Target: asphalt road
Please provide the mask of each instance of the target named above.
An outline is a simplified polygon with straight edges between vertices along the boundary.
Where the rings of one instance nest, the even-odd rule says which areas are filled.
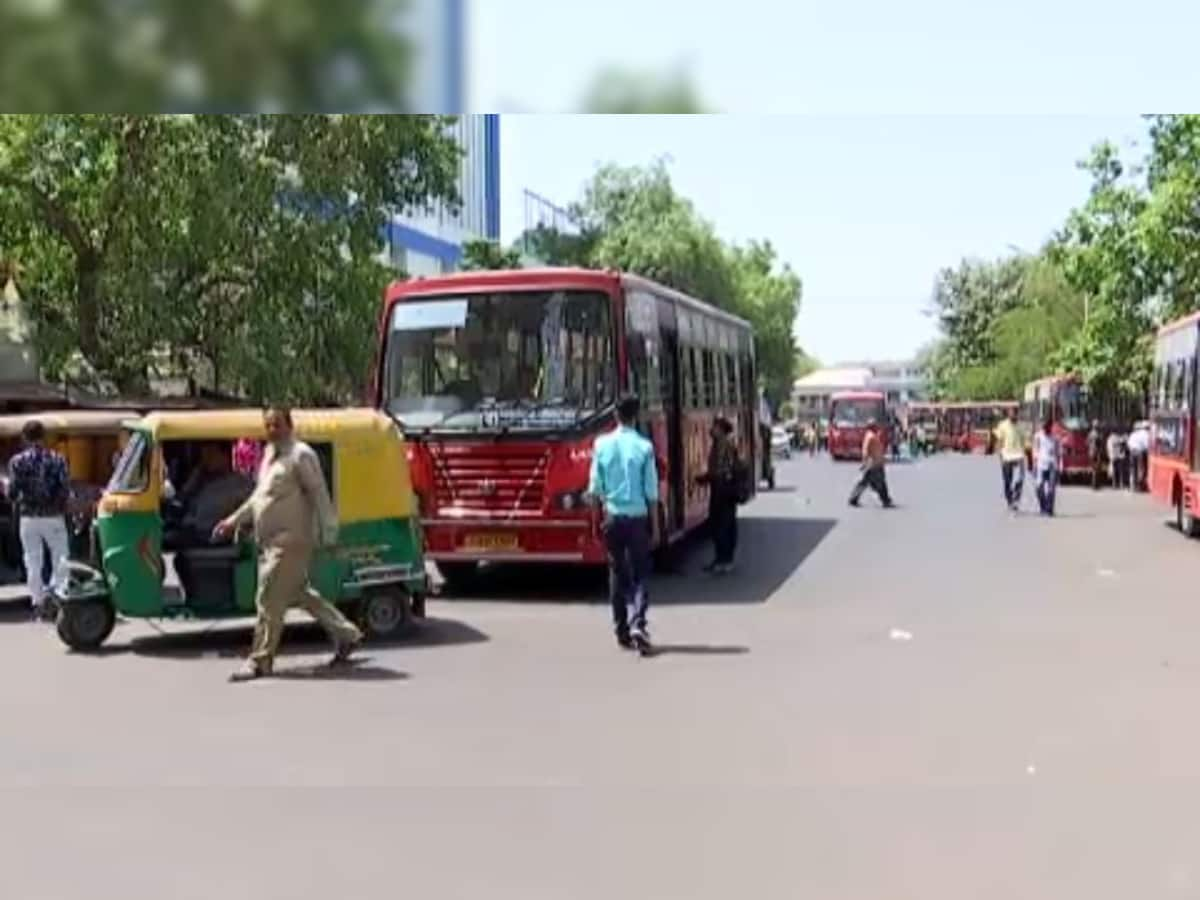
[[[102,656],[70,655],[16,603],[0,604],[0,656],[7,677],[0,692],[0,883],[12,898],[441,898],[1004,898],[1200,897],[1200,599],[1195,588],[1200,544],[1183,540],[1148,498],[1074,488],[1061,491],[1059,519],[1007,515],[993,459],[945,457],[890,469],[898,510],[845,507],[854,466],[804,458],[781,466],[781,488],[743,511],[740,575],[722,580],[699,575],[702,547],[654,584],[652,628],[663,653],[648,661],[617,651],[597,580],[555,570],[491,572],[466,597],[433,601],[422,633],[389,646],[370,647],[357,667],[334,677],[320,667],[326,648],[310,628],[290,632],[280,678],[241,686],[224,681],[249,642],[249,629],[121,624]]]

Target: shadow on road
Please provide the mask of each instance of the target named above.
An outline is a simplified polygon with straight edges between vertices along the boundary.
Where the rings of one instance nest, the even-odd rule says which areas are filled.
[[[732,656],[745,654],[749,652],[749,647],[737,645],[671,644],[656,644],[650,655],[655,656],[678,655],[701,656]]]
[[[28,597],[23,597],[15,599],[7,600],[0,602],[0,623],[23,623],[31,621],[32,612]]]
[[[230,659],[243,657],[249,649],[253,636],[253,626],[199,628],[189,625],[187,631],[135,637],[124,643],[112,642],[89,655],[102,656],[132,654],[157,658],[192,659],[213,656]],[[455,620],[428,617],[408,632],[391,639],[377,639],[366,644],[363,653],[379,647],[433,647],[480,643],[488,640],[487,635],[471,626]],[[313,622],[287,626],[278,656],[320,653],[330,649],[329,641],[323,629]],[[318,677],[356,678],[366,680],[377,675],[369,668],[357,674],[335,671],[323,673]],[[398,674],[387,670],[390,674],[380,677],[394,677]]]
[[[651,584],[652,604],[748,604],[765,602],[804,562],[832,530],[838,520],[749,517],[739,519],[739,551],[736,573],[721,577],[710,576],[700,571],[712,554],[702,532],[688,539],[673,552],[669,574],[656,575]],[[454,592],[443,591],[443,597],[455,603],[488,602],[557,603],[603,601],[608,588],[604,567],[498,565],[484,568]]]
[[[371,657],[357,657],[337,666],[321,665],[288,668],[276,666],[272,678],[279,680],[373,681],[397,681],[408,680],[410,676],[406,673],[381,666],[368,664]]]

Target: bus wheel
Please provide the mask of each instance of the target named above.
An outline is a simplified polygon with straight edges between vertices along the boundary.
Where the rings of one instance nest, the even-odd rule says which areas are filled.
[[[469,586],[476,574],[479,565],[474,562],[439,562],[437,566],[443,581],[443,592],[448,591],[452,593],[456,593]]]
[[[1186,506],[1182,493],[1177,501],[1176,512],[1176,521],[1179,531],[1186,537],[1192,538],[1200,536],[1200,525],[1196,518]]]
[[[60,638],[72,650],[89,651],[97,649],[111,633],[115,624],[115,611],[111,603],[103,599],[95,599],[68,602],[60,604],[57,617],[57,631]]]

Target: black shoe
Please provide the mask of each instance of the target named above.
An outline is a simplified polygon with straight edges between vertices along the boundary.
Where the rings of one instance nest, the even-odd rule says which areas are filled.
[[[632,641],[634,648],[642,657],[649,657],[653,655],[653,646],[648,635],[642,634],[637,634],[633,636]]]
[[[635,649],[635,645],[633,640],[628,633],[618,633],[616,637],[617,643],[622,649],[629,650]]]
[[[859,507],[860,503],[858,500],[850,500],[848,505],[855,508]]]

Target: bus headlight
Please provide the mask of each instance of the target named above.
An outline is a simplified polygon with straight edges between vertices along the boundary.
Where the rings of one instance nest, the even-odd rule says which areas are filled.
[[[555,496],[552,504],[555,509],[569,512],[579,510],[586,506],[586,492],[583,490],[578,490],[561,493]]]

